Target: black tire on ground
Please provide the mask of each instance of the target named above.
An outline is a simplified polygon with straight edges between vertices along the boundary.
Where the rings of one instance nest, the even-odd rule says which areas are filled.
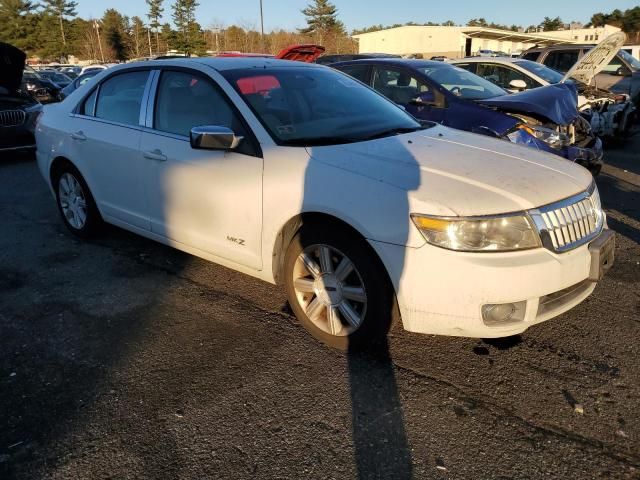
[[[357,351],[366,350],[374,352],[386,345],[386,336],[390,328],[400,317],[394,290],[390,281],[386,270],[372,247],[348,229],[334,225],[308,225],[302,227],[290,243],[285,256],[283,270],[284,283],[289,303],[298,320],[311,335],[328,346],[345,351]],[[324,331],[311,321],[298,301],[293,283],[294,269],[299,255],[308,247],[314,245],[327,245],[341,252],[353,263],[361,278],[366,293],[367,303],[364,317],[359,327],[348,336],[336,336]]]
[[[88,238],[98,233],[103,224],[102,218],[98,210],[90,190],[84,179],[78,170],[72,164],[67,163],[56,169],[52,177],[52,183],[55,193],[58,210],[66,227],[75,235],[81,238]],[[84,224],[81,228],[77,228],[71,224],[69,220],[64,214],[60,198],[60,180],[66,174],[70,174],[76,179],[82,190],[82,193],[86,201],[86,220]]]

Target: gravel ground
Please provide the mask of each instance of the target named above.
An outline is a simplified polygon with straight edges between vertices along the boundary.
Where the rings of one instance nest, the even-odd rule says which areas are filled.
[[[631,142],[607,150],[607,165],[598,180],[611,227],[618,232],[615,266],[589,299],[563,316],[533,328],[520,337],[498,341],[422,336],[395,329],[389,339],[388,356],[345,355],[318,344],[296,324],[280,289],[111,227],[95,241],[81,242],[68,233],[59,219],[52,199],[32,159],[4,158],[0,163],[0,177],[6,186],[0,192],[0,414],[0,479],[131,478],[388,478],[485,479],[538,478],[589,479],[640,478],[640,167],[640,137]]]

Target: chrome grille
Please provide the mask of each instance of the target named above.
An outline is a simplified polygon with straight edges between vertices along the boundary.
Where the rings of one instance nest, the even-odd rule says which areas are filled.
[[[598,192],[594,183],[587,191],[559,202],[554,203],[530,212],[532,218],[540,234],[544,246],[550,250],[557,252],[562,252],[570,250],[586,243],[599,234],[603,227],[604,221],[604,215],[601,206]]]
[[[7,110],[5,111],[0,111],[0,127],[13,127],[22,125],[25,122],[26,116],[25,112],[20,110]]]

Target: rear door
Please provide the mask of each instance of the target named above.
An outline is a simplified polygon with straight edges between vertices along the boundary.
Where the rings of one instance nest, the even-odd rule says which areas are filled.
[[[166,68],[161,72],[154,87],[155,102],[151,97],[146,122],[147,127],[141,137],[141,151],[144,159],[145,187],[148,194],[149,209],[152,232],[189,247],[256,269],[261,268],[262,194],[263,160],[259,145],[237,110],[218,85],[207,75],[195,70]],[[197,150],[191,148],[189,136],[191,128],[197,126],[221,126],[231,128],[236,134],[244,138],[237,150],[231,151]]]
[[[73,160],[77,162],[94,195],[101,212],[109,220],[115,220],[145,230],[149,228],[145,191],[141,188],[144,171],[144,163],[139,150],[141,134],[142,106],[150,76],[150,70],[137,70],[113,75],[100,83],[82,103],[74,116],[70,117],[71,155]]]

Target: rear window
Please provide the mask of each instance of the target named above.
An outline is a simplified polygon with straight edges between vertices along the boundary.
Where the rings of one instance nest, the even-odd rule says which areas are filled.
[[[523,55],[522,58],[526,60],[535,61],[533,62],[537,61],[537,60],[539,56],[539,52],[530,52]]]
[[[556,51],[553,51],[548,54],[543,63],[550,68],[563,73],[568,72],[578,60],[579,56],[579,50],[560,50]]]
[[[95,113],[95,117],[107,120],[130,125],[138,125],[143,94],[147,82],[149,71],[138,71],[120,74],[105,81],[100,86]]]

